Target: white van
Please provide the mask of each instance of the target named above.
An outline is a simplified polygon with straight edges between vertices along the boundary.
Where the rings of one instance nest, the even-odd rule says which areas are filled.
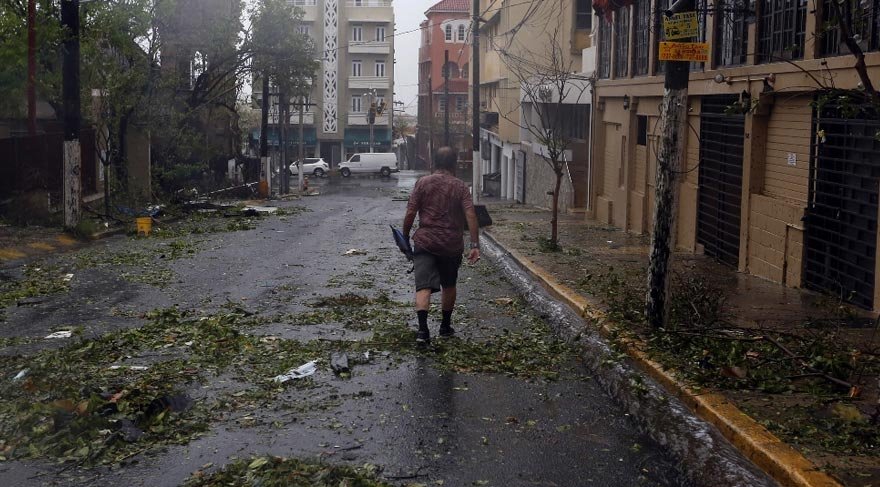
[[[350,159],[339,164],[340,173],[345,177],[349,177],[352,173],[378,173],[385,177],[389,176],[393,172],[398,172],[398,163],[396,153],[361,153],[353,155]]]

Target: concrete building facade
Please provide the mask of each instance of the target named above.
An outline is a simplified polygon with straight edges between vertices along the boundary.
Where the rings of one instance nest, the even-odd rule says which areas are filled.
[[[291,4],[305,11],[300,29],[315,40],[320,67],[315,80],[310,100],[312,105],[303,116],[305,149],[306,157],[322,157],[334,167],[355,153],[370,152],[370,133],[369,114],[371,103],[388,107],[381,116],[377,116],[373,125],[373,152],[391,152],[394,75],[394,14],[392,0],[289,0]],[[270,146],[278,146],[278,111],[276,106],[271,110],[269,138]],[[298,143],[299,115],[296,108],[291,108],[289,139],[294,146]],[[262,99],[262,87],[255,83],[253,95],[255,106],[259,107]]]
[[[481,104],[481,157],[482,173],[501,175],[496,196],[542,207],[550,207],[556,176],[545,160],[545,152],[530,131],[524,129],[536,111],[532,105],[538,101],[524,98],[523,83],[530,83],[518,65],[527,64],[530,72],[551,69],[551,59],[556,55],[559,65],[583,75],[570,86],[579,93],[578,97],[563,95],[563,108],[571,113],[572,141],[566,153],[566,164],[559,201],[561,211],[585,207],[587,202],[591,94],[588,79],[592,68],[583,64],[583,52],[591,46],[592,8],[589,2],[581,0],[551,0],[540,2],[502,1],[482,0],[480,14],[486,21],[481,28],[481,65],[480,82]],[[560,95],[557,90],[547,95],[557,100]]]
[[[419,55],[419,83],[417,149],[418,168],[430,168],[430,153],[445,143],[444,123],[448,114],[450,128],[449,145],[458,150],[461,160],[471,160],[471,106],[469,102],[469,89],[471,46],[470,0],[442,0],[424,12],[427,18],[421,25],[422,33]],[[449,60],[448,102],[446,98],[446,84],[443,69],[447,53]],[[470,174],[470,165],[461,168],[460,174],[464,176]]]
[[[875,272],[878,255],[878,193],[880,120],[868,111],[850,117],[831,107],[819,111],[815,106],[828,84],[840,89],[857,89],[860,84],[852,57],[842,42],[828,1],[812,3],[769,0],[746,2],[699,0],[699,37],[710,44],[709,62],[691,64],[686,162],[679,176],[676,246],[684,251],[703,252],[745,272],[793,287],[806,287],[837,296],[868,309],[880,309],[880,273]],[[659,11],[668,7],[665,0],[636,3],[615,12],[598,26],[598,82],[590,202],[591,215],[600,221],[636,233],[649,233],[653,214],[655,164],[659,141],[659,107],[663,94],[664,64],[657,57],[661,33]],[[880,79],[880,2],[873,0],[861,3],[858,38],[872,79]]]

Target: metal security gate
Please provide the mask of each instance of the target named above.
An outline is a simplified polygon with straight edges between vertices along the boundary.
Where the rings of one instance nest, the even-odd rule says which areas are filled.
[[[835,110],[826,108],[815,121],[816,130],[810,172],[810,191],[806,217],[804,276],[806,287],[831,294],[859,306],[869,309],[873,308],[878,212],[878,179],[880,175],[880,143],[875,136],[880,130],[880,123],[876,115],[862,114],[859,119],[843,119]]]
[[[744,133],[745,119],[743,115],[731,115],[724,113],[739,100],[736,96],[710,96],[702,98],[700,142],[699,192],[698,205],[697,241],[704,246],[705,253],[728,265],[737,266],[739,261]]]

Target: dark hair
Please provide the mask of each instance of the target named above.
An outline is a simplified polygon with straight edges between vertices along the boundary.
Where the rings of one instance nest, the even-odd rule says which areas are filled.
[[[444,146],[437,150],[434,161],[434,165],[436,169],[449,171],[454,173],[457,162],[457,153],[452,147]]]

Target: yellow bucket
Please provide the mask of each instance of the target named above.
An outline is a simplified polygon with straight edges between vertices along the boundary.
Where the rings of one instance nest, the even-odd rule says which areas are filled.
[[[137,235],[143,235],[147,236],[151,233],[152,223],[152,217],[139,217],[136,219],[137,229]]]

